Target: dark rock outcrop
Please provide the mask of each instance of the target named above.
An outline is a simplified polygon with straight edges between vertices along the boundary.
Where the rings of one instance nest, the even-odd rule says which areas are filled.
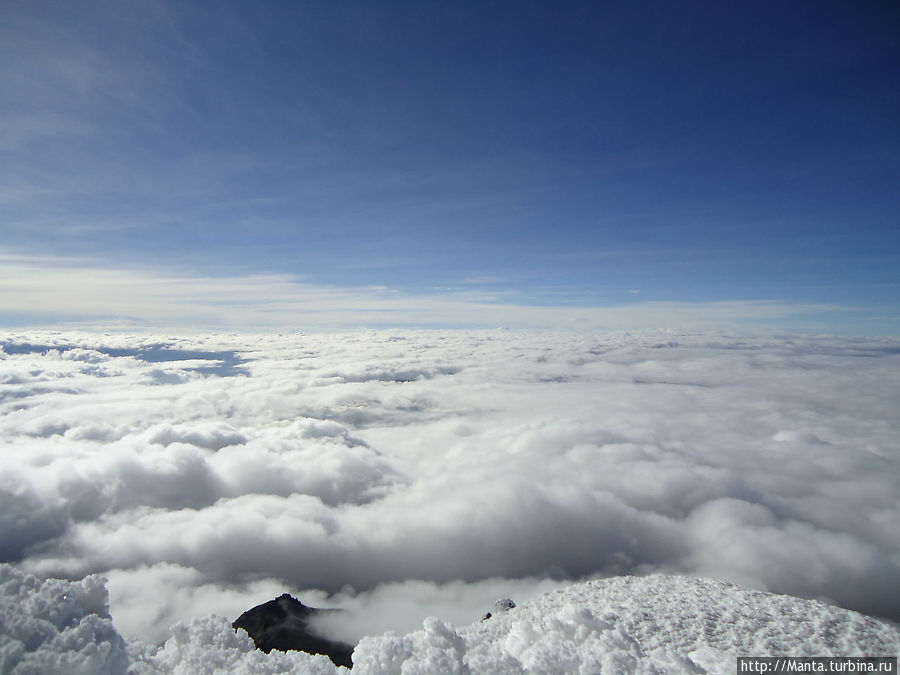
[[[257,606],[243,613],[232,625],[236,629],[241,628],[247,631],[257,648],[267,653],[274,649],[282,651],[294,650],[327,655],[335,665],[352,668],[351,657],[354,647],[346,643],[325,638],[314,632],[308,624],[314,616],[341,610],[318,609],[305,606],[300,601],[285,593],[280,597]]]

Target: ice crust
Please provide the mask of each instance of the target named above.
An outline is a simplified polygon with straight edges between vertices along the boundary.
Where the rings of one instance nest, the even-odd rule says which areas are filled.
[[[618,577],[575,584],[459,629],[436,617],[425,619],[422,629],[404,635],[390,634],[364,637],[355,650],[353,672],[362,675],[390,675],[489,673],[734,673],[735,656],[897,656],[900,651],[900,629],[887,622],[819,602],[757,591],[721,582],[689,577],[653,575],[644,577]],[[168,640],[161,646],[123,640],[108,613],[107,594],[103,579],[93,575],[76,582],[37,578],[5,563],[0,568],[0,674],[181,675],[308,673],[320,675],[347,671],[334,666],[327,657],[296,652],[258,652],[246,632],[233,630],[227,618],[211,616],[172,626]]]

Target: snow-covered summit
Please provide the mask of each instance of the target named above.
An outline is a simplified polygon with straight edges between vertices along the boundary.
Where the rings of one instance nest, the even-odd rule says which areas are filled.
[[[434,617],[426,620],[422,629],[405,635],[388,634],[363,638],[354,653],[354,673],[373,675],[436,673],[733,673],[737,656],[854,656],[896,656],[900,651],[900,629],[884,621],[818,602],[750,590],[721,582],[685,577],[655,575],[644,577],[621,577],[576,584],[458,629]],[[8,565],[0,565],[0,673],[89,673],[114,675],[262,673],[343,673],[325,657],[296,652],[263,654],[243,631],[235,632],[225,618],[209,617],[172,627],[169,639],[160,647],[139,643],[124,643],[106,612],[105,589],[95,576],[79,582],[38,579]]]

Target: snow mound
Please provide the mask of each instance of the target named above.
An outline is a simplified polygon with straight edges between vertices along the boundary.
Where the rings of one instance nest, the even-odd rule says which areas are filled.
[[[619,577],[577,584],[458,629],[436,618],[426,619],[422,629],[402,636],[391,633],[363,638],[355,650],[353,672],[360,675],[498,673],[677,673],[734,672],[736,656],[896,656],[900,651],[900,629],[886,622],[815,601],[754,591],[721,582],[693,578],[655,575],[644,577]],[[114,627],[107,608],[107,594],[103,579],[92,575],[78,582],[41,580],[6,564],[0,566],[0,674],[183,675],[307,673],[322,675],[349,671],[335,667],[327,657],[299,652],[260,652],[245,631],[234,631],[227,619],[211,616],[171,627],[169,639],[160,647],[141,643],[126,644]]]
[[[888,623],[824,603],[750,590],[726,583],[696,578],[656,575],[644,577],[620,577],[572,585],[458,630],[434,618],[426,621],[423,629],[403,636],[389,635],[363,638],[354,653],[354,672],[377,675],[438,672],[455,673],[703,673],[734,672],[737,656],[896,656],[900,650],[900,631]]]
[[[125,642],[114,628],[108,610],[108,597],[103,578],[91,575],[75,583],[54,579],[40,580],[5,564],[0,566],[0,674],[17,673],[62,673],[92,675],[116,674],[125,672],[129,662]]]

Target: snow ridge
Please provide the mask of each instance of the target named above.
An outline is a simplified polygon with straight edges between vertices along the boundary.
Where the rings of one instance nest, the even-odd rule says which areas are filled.
[[[621,577],[578,583],[458,629],[437,618],[426,619],[421,630],[402,635],[390,633],[363,638],[355,650],[353,672],[359,675],[574,673],[734,673],[736,656],[897,656],[900,652],[900,629],[887,622],[819,602],[752,590],[721,582],[687,577],[653,575],[642,577]],[[137,642],[127,643],[116,630],[109,615],[104,581],[95,575],[76,582],[37,578],[7,564],[0,565],[0,675],[44,674],[151,675],[162,673],[202,675],[348,672],[334,666],[327,657],[296,652],[259,652],[245,631],[234,631],[227,619],[211,616],[171,627],[169,639],[160,647]]]
[[[687,577],[653,575],[644,577],[619,577],[576,584],[457,631],[435,619],[425,623],[424,630],[400,637],[383,636],[363,638],[354,656],[364,665],[359,672],[375,675],[415,672],[492,673],[707,673],[734,672],[736,656],[896,656],[900,650],[900,631],[888,623],[824,603],[752,590],[721,582]]]

